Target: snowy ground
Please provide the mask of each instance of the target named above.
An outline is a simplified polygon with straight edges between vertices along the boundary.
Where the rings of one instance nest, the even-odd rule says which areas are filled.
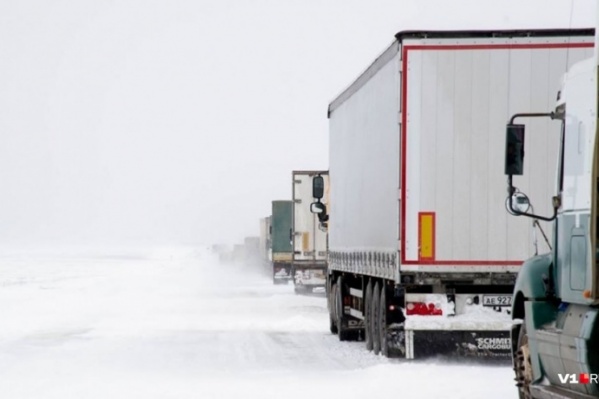
[[[271,281],[255,272],[249,273],[238,267],[217,265],[210,257],[194,251],[167,250],[141,256],[139,252],[110,257],[82,256],[75,258],[5,255],[0,258],[0,391],[3,398],[67,399],[168,398],[382,398],[387,397],[416,398],[517,398],[510,367],[434,361],[410,362],[382,358],[365,351],[361,342],[340,342],[329,333],[325,298],[296,296],[291,286],[273,286]]]

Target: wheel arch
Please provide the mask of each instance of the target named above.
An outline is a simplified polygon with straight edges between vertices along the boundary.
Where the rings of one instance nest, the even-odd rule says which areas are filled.
[[[543,280],[543,276],[549,276],[550,268],[552,265],[552,254],[549,253],[531,258],[523,263],[517,277],[514,288],[514,302],[512,310],[515,313],[515,302],[516,296],[519,292],[523,296],[524,300],[542,300],[547,299],[547,292],[545,284]]]

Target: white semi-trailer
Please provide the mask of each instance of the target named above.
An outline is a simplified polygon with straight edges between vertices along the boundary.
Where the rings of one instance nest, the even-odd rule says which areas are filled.
[[[363,74],[329,105],[330,133],[330,184],[329,259],[327,283],[331,330],[342,340],[365,339],[367,348],[386,355],[394,351],[408,358],[451,352],[477,356],[510,356],[511,292],[522,261],[537,253],[549,251],[550,226],[543,222],[532,224],[529,218],[507,216],[504,166],[504,124],[512,114],[523,109],[547,110],[553,106],[560,76],[574,63],[590,56],[593,50],[593,29],[589,30],[400,32],[394,42]],[[554,191],[559,128],[544,119],[528,123],[526,145],[536,150],[526,152],[524,177],[513,183],[531,198],[550,198]],[[551,210],[551,202],[533,204],[535,213],[545,214]]]
[[[292,199],[293,203],[292,238],[293,251],[292,266],[292,274],[296,293],[313,293],[319,290],[323,292],[326,282],[327,256],[327,228],[322,225],[317,216],[311,212],[310,205],[313,201],[313,178],[319,176],[323,179],[324,184],[328,184],[328,171],[292,171]]]

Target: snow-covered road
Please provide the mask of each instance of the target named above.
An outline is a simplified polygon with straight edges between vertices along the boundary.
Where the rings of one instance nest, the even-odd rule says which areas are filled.
[[[385,359],[365,351],[361,342],[340,342],[329,333],[325,298],[294,295],[292,286],[273,286],[271,281],[254,271],[249,272],[237,266],[218,265],[210,257],[191,250],[165,250],[146,255],[65,258],[6,256],[0,258],[0,397],[10,399],[30,398],[34,399],[201,398],[390,398],[517,398],[510,366],[454,364],[432,360],[417,363]]]

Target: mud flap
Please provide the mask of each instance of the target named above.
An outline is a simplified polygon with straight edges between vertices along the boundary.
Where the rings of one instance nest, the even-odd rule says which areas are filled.
[[[491,358],[507,362],[511,362],[511,344],[510,331],[487,331],[405,330],[401,327],[388,328],[388,342],[390,355],[402,357],[409,359],[423,358],[435,356],[445,356],[467,358]]]
[[[291,273],[293,277],[294,283],[296,286],[303,285],[311,287],[326,287],[326,267],[312,264],[294,264],[292,268]]]
[[[273,265],[273,282],[276,284],[288,284],[292,280],[291,269],[291,263],[281,263],[275,262]]]

